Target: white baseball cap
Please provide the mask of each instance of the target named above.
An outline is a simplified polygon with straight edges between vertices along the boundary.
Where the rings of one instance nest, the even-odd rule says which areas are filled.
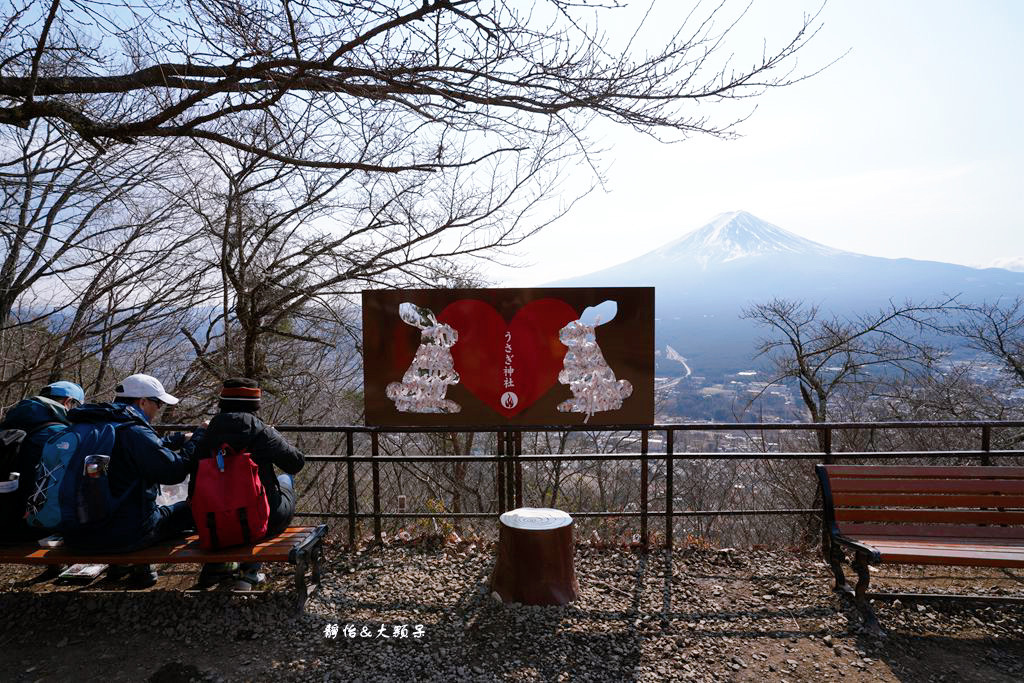
[[[166,392],[160,381],[153,377],[145,374],[134,374],[121,381],[115,389],[115,397],[134,398],[154,398],[171,405],[177,404],[180,400]]]

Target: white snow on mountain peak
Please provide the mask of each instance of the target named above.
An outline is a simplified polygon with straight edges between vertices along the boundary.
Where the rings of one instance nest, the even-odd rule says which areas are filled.
[[[743,210],[721,214],[704,226],[652,252],[647,256],[669,260],[683,259],[695,261],[705,268],[709,265],[776,253],[805,254],[811,256],[838,255],[843,252],[806,239],[760,219]]]

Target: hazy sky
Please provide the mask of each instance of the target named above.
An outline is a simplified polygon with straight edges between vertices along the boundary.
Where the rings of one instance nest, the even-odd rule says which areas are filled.
[[[604,268],[645,253],[707,223],[719,213],[743,209],[801,236],[841,249],[885,257],[907,257],[985,267],[1015,259],[1024,270],[1024,4],[1014,0],[831,0],[822,13],[823,29],[801,56],[800,68],[813,69],[850,50],[846,57],[815,78],[755,99],[758,109],[739,130],[745,137],[730,142],[701,137],[668,146],[608,125],[593,130],[608,147],[607,193],[598,189],[579,203],[570,214],[523,245],[521,262],[529,267],[492,273],[500,286],[531,286]],[[759,0],[737,36],[760,48],[760,37],[767,37],[769,49],[791,33],[804,12],[817,10],[814,0]],[[659,21],[668,26],[681,3],[667,2]]]

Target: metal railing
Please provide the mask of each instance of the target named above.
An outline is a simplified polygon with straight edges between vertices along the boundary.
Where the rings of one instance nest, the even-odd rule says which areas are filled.
[[[551,426],[369,427],[363,426],[277,425],[279,432],[306,434],[340,434],[344,436],[344,455],[310,454],[306,459],[310,462],[334,463],[346,468],[346,509],[341,511],[298,511],[295,516],[347,519],[349,548],[356,548],[357,521],[372,519],[374,542],[382,543],[382,520],[445,518],[453,519],[496,518],[497,514],[523,505],[523,464],[532,462],[629,461],[639,464],[639,498],[636,510],[568,510],[576,518],[639,517],[641,546],[648,548],[650,518],[664,517],[666,547],[674,547],[674,520],[678,517],[779,515],[817,514],[816,508],[676,510],[674,470],[675,460],[819,460],[827,464],[840,460],[849,461],[911,459],[934,460],[954,458],[984,465],[992,465],[992,458],[1012,459],[1024,457],[1024,450],[1014,449],[992,450],[992,430],[1022,430],[1009,439],[1014,446],[1024,442],[1024,421],[930,421],[918,422],[743,423],[706,423],[592,426]],[[483,512],[439,511],[405,512],[384,512],[381,503],[380,467],[387,464],[452,463],[489,463],[493,466],[498,510]],[[835,433],[865,430],[873,433],[889,430],[918,430],[922,429],[977,431],[978,449],[886,451],[865,450],[835,452],[833,446]],[[681,432],[724,432],[763,433],[784,431],[815,432],[818,450],[785,452],[743,451],[675,452],[676,435]],[[639,432],[639,452],[589,453],[522,453],[523,434],[544,432]],[[496,434],[496,452],[488,454],[418,455],[381,455],[380,440],[383,435],[424,434]],[[652,510],[649,496],[651,463],[664,465],[664,510]],[[359,510],[355,471],[359,464],[371,467],[371,510]],[[369,436],[369,453],[356,453],[355,437],[359,434]],[[664,452],[650,453],[651,434],[663,434]],[[164,425],[160,430],[187,429],[188,425]]]

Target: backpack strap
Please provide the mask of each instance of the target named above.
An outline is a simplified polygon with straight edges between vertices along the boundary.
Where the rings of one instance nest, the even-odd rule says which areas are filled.
[[[57,425],[63,425],[68,426],[66,423],[58,421],[49,421],[40,424],[30,430],[26,430],[26,438],[50,426]]]
[[[251,545],[252,541],[247,515],[247,511],[245,507],[238,508],[238,516],[243,537],[243,541],[244,545]]]
[[[208,512],[206,518],[206,525],[210,535],[212,545],[215,549],[220,545],[217,532],[216,520],[216,516],[214,512]]]
[[[229,447],[236,454],[244,452],[247,452],[252,443],[269,427],[264,423],[262,427],[254,434],[247,439],[242,446],[236,448],[226,441],[222,441],[221,445],[216,447],[211,448],[210,452],[205,455],[199,456],[202,458],[213,457],[219,449],[225,446]]]
[[[117,510],[139,486],[141,482],[137,477],[134,477],[129,485],[121,495],[113,499],[112,510]],[[114,434],[112,443],[109,449],[112,462],[113,451],[113,447],[116,442],[117,431],[121,428],[136,424],[136,422],[107,422],[101,424],[111,426]]]

